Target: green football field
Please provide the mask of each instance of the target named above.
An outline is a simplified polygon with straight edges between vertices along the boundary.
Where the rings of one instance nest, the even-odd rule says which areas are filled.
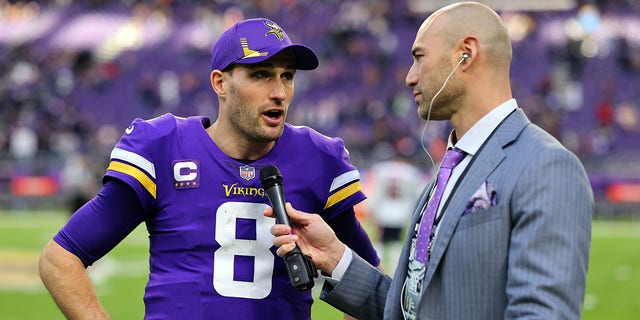
[[[0,213],[0,319],[8,320],[17,319],[64,319],[42,285],[37,275],[37,262],[39,251],[65,221],[67,216],[59,212],[23,213],[6,213]],[[588,282],[583,314],[583,319],[637,319],[640,311],[640,221],[595,221],[593,227],[593,238]],[[143,228],[139,228],[113,251],[91,268],[91,273],[102,303],[114,319],[141,319],[143,314],[142,298],[145,279],[147,273],[146,236]],[[318,299],[314,304],[312,313],[313,319],[342,319],[342,314]]]

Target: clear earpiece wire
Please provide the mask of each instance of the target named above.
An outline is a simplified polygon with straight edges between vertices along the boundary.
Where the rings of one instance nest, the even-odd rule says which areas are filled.
[[[437,97],[443,90],[448,82],[462,62],[466,60],[464,56],[451,71],[443,83],[440,89],[434,95],[430,102],[428,110],[427,118],[422,130],[420,137],[420,141],[422,148],[428,157],[431,163],[433,168],[435,168],[435,163],[432,156],[431,156],[426,147],[424,141],[424,134],[425,136],[427,126],[430,120],[431,109],[434,102]]]

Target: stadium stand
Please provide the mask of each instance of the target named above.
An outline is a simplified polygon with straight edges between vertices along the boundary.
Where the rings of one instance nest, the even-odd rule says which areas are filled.
[[[61,203],[68,192],[62,172],[72,155],[87,155],[92,159],[84,170],[101,177],[110,149],[133,117],[148,118],[169,112],[181,115],[215,115],[216,101],[208,83],[210,51],[213,43],[224,28],[243,18],[265,16],[280,22],[292,38],[313,47],[320,55],[321,66],[317,71],[297,73],[297,91],[288,119],[295,124],[307,124],[328,135],[340,135],[349,147],[353,163],[364,170],[398,152],[410,157],[423,168],[431,165],[420,146],[423,121],[418,119],[409,89],[403,83],[411,62],[410,49],[416,29],[427,13],[415,11],[410,1],[357,0],[205,1],[67,1],[0,1],[0,207],[11,208],[32,205],[38,201]],[[640,114],[640,34],[640,5],[636,0],[574,1],[570,10],[520,10],[512,5],[500,11],[514,39],[513,85],[515,96],[529,117],[555,136],[584,161],[599,202],[640,203],[640,195],[632,191],[640,184]],[[449,127],[432,121],[423,140],[438,161]],[[34,177],[47,181],[44,197],[25,190]]]

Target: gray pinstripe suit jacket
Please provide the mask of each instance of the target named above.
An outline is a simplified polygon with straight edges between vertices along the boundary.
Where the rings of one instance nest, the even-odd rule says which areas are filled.
[[[593,207],[593,195],[583,167],[577,158],[551,136],[529,121],[520,108],[507,117],[476,155],[459,181],[446,206],[424,280],[424,292],[419,305],[419,319],[579,319],[584,296],[591,237],[591,222]],[[326,281],[320,298],[340,309],[361,319],[402,319],[400,295],[406,274],[411,234],[407,236],[393,280],[355,255],[342,280],[335,286]],[[462,216],[468,200],[486,180],[494,187],[498,198],[497,206]],[[427,197],[424,191],[417,204],[409,230],[413,229]]]

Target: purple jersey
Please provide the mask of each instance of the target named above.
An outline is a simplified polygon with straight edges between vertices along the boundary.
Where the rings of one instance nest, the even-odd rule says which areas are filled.
[[[271,151],[260,160],[247,164],[229,158],[214,143],[205,130],[210,121],[202,117],[181,118],[169,114],[147,121],[135,119],[111,153],[111,159],[106,175],[123,181],[133,188],[150,214],[146,222],[150,241],[150,276],[145,292],[146,319],[210,319],[218,317],[226,319],[309,319],[312,300],[310,292],[299,292],[292,288],[282,259],[276,256],[269,229],[276,221],[261,214],[270,203],[259,181],[259,169],[273,163],[281,170],[286,200],[299,210],[318,213],[326,220],[331,219],[364,199],[357,169],[350,164],[348,154],[341,139],[326,137],[309,128],[286,125],[282,136]],[[349,239],[340,239],[348,245],[362,235],[354,232]],[[369,261],[376,266],[379,261]]]

